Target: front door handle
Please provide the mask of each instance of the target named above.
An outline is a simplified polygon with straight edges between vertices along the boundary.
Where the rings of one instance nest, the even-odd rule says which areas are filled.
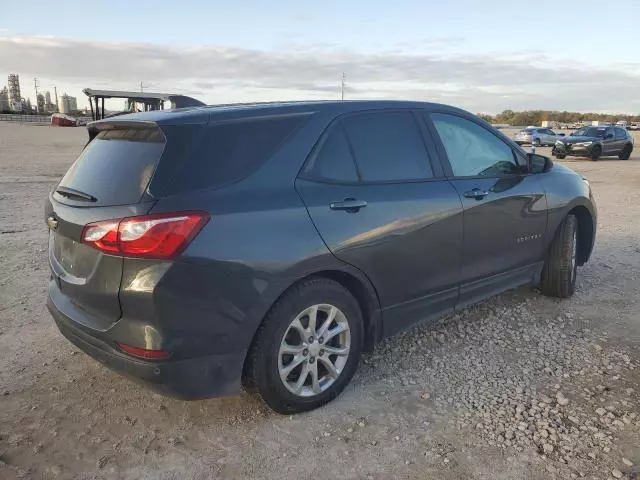
[[[489,192],[478,188],[475,188],[471,190],[464,193],[464,197],[479,200],[483,199],[483,198],[489,194]]]
[[[362,208],[367,207],[367,202],[362,200],[358,200],[354,198],[346,198],[342,201],[334,202],[329,203],[332,210],[343,210],[349,213],[356,213]]]

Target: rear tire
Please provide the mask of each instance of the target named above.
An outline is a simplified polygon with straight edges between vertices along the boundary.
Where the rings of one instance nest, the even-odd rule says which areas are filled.
[[[626,144],[621,153],[617,157],[621,160],[628,160],[630,157],[633,149],[632,145],[628,144]]]
[[[592,151],[591,154],[590,158],[595,161],[597,161],[600,157],[602,153],[602,150],[600,146],[595,146]]]
[[[541,279],[541,290],[545,295],[562,298],[567,298],[573,295],[576,281],[577,267],[578,225],[577,218],[573,215],[568,215],[560,226],[551,244],[545,264],[543,268]]]
[[[364,334],[362,315],[357,300],[340,284],[327,278],[311,278],[291,288],[277,301],[263,321],[257,332],[247,358],[245,376],[250,385],[272,409],[281,414],[291,414],[312,410],[329,402],[339,395],[349,382],[356,371],[363,344]],[[324,333],[322,329],[330,318],[335,318]],[[329,336],[341,326],[340,333]],[[297,349],[295,353],[286,353],[290,349]],[[341,351],[341,355],[328,353]],[[315,327],[310,324],[314,317]],[[286,370],[295,363],[294,369]],[[328,363],[333,363],[334,371]]]
[[[555,154],[555,157],[558,159],[562,159],[566,158],[566,155],[562,154]]]

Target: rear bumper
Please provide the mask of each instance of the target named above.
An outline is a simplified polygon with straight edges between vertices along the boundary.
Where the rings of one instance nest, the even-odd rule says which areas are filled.
[[[60,311],[52,298],[51,289],[56,289],[55,282],[50,288],[47,306],[62,334],[75,345],[90,356],[117,372],[140,382],[162,394],[184,399],[195,399],[235,394],[241,391],[241,379],[238,373],[241,369],[244,358],[243,353],[205,355],[192,358],[158,361],[147,361],[128,356],[119,350],[115,341],[109,339],[108,332],[91,331]]]

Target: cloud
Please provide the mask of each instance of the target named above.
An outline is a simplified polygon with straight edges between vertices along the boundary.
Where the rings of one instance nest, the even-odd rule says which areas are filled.
[[[225,46],[185,47],[127,43],[104,43],[39,36],[12,36],[0,32],[0,64],[9,71],[42,76],[71,85],[121,89],[130,89],[141,80],[152,85],[152,90],[175,91],[199,97],[208,102],[249,101],[265,99],[339,98],[341,72],[346,72],[348,98],[396,98],[438,101],[454,104],[473,111],[495,112],[508,108],[515,110],[533,108],[591,111],[636,112],[640,110],[640,98],[636,93],[640,77],[638,69],[605,68],[557,59],[522,55],[475,55],[447,52],[438,49],[432,54],[407,53],[397,49],[377,53],[359,52],[339,47],[300,46],[267,51]],[[462,41],[456,37],[423,41],[433,45],[458,44]]]

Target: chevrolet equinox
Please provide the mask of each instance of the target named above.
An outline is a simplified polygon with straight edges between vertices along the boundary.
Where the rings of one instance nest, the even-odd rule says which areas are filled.
[[[50,231],[48,307],[60,331],[75,345],[110,368],[144,382],[165,393],[187,399],[233,394],[244,388],[258,393],[271,408],[285,414],[315,409],[335,398],[352,378],[362,352],[371,350],[378,341],[423,322],[451,313],[503,291],[525,284],[537,284],[545,295],[568,298],[574,291],[577,267],[589,259],[595,240],[596,209],[588,181],[563,165],[530,153],[477,117],[454,107],[430,103],[395,101],[356,101],[352,102],[305,102],[229,105],[136,113],[93,122],[88,127],[89,143],[47,199],[44,216]]]

